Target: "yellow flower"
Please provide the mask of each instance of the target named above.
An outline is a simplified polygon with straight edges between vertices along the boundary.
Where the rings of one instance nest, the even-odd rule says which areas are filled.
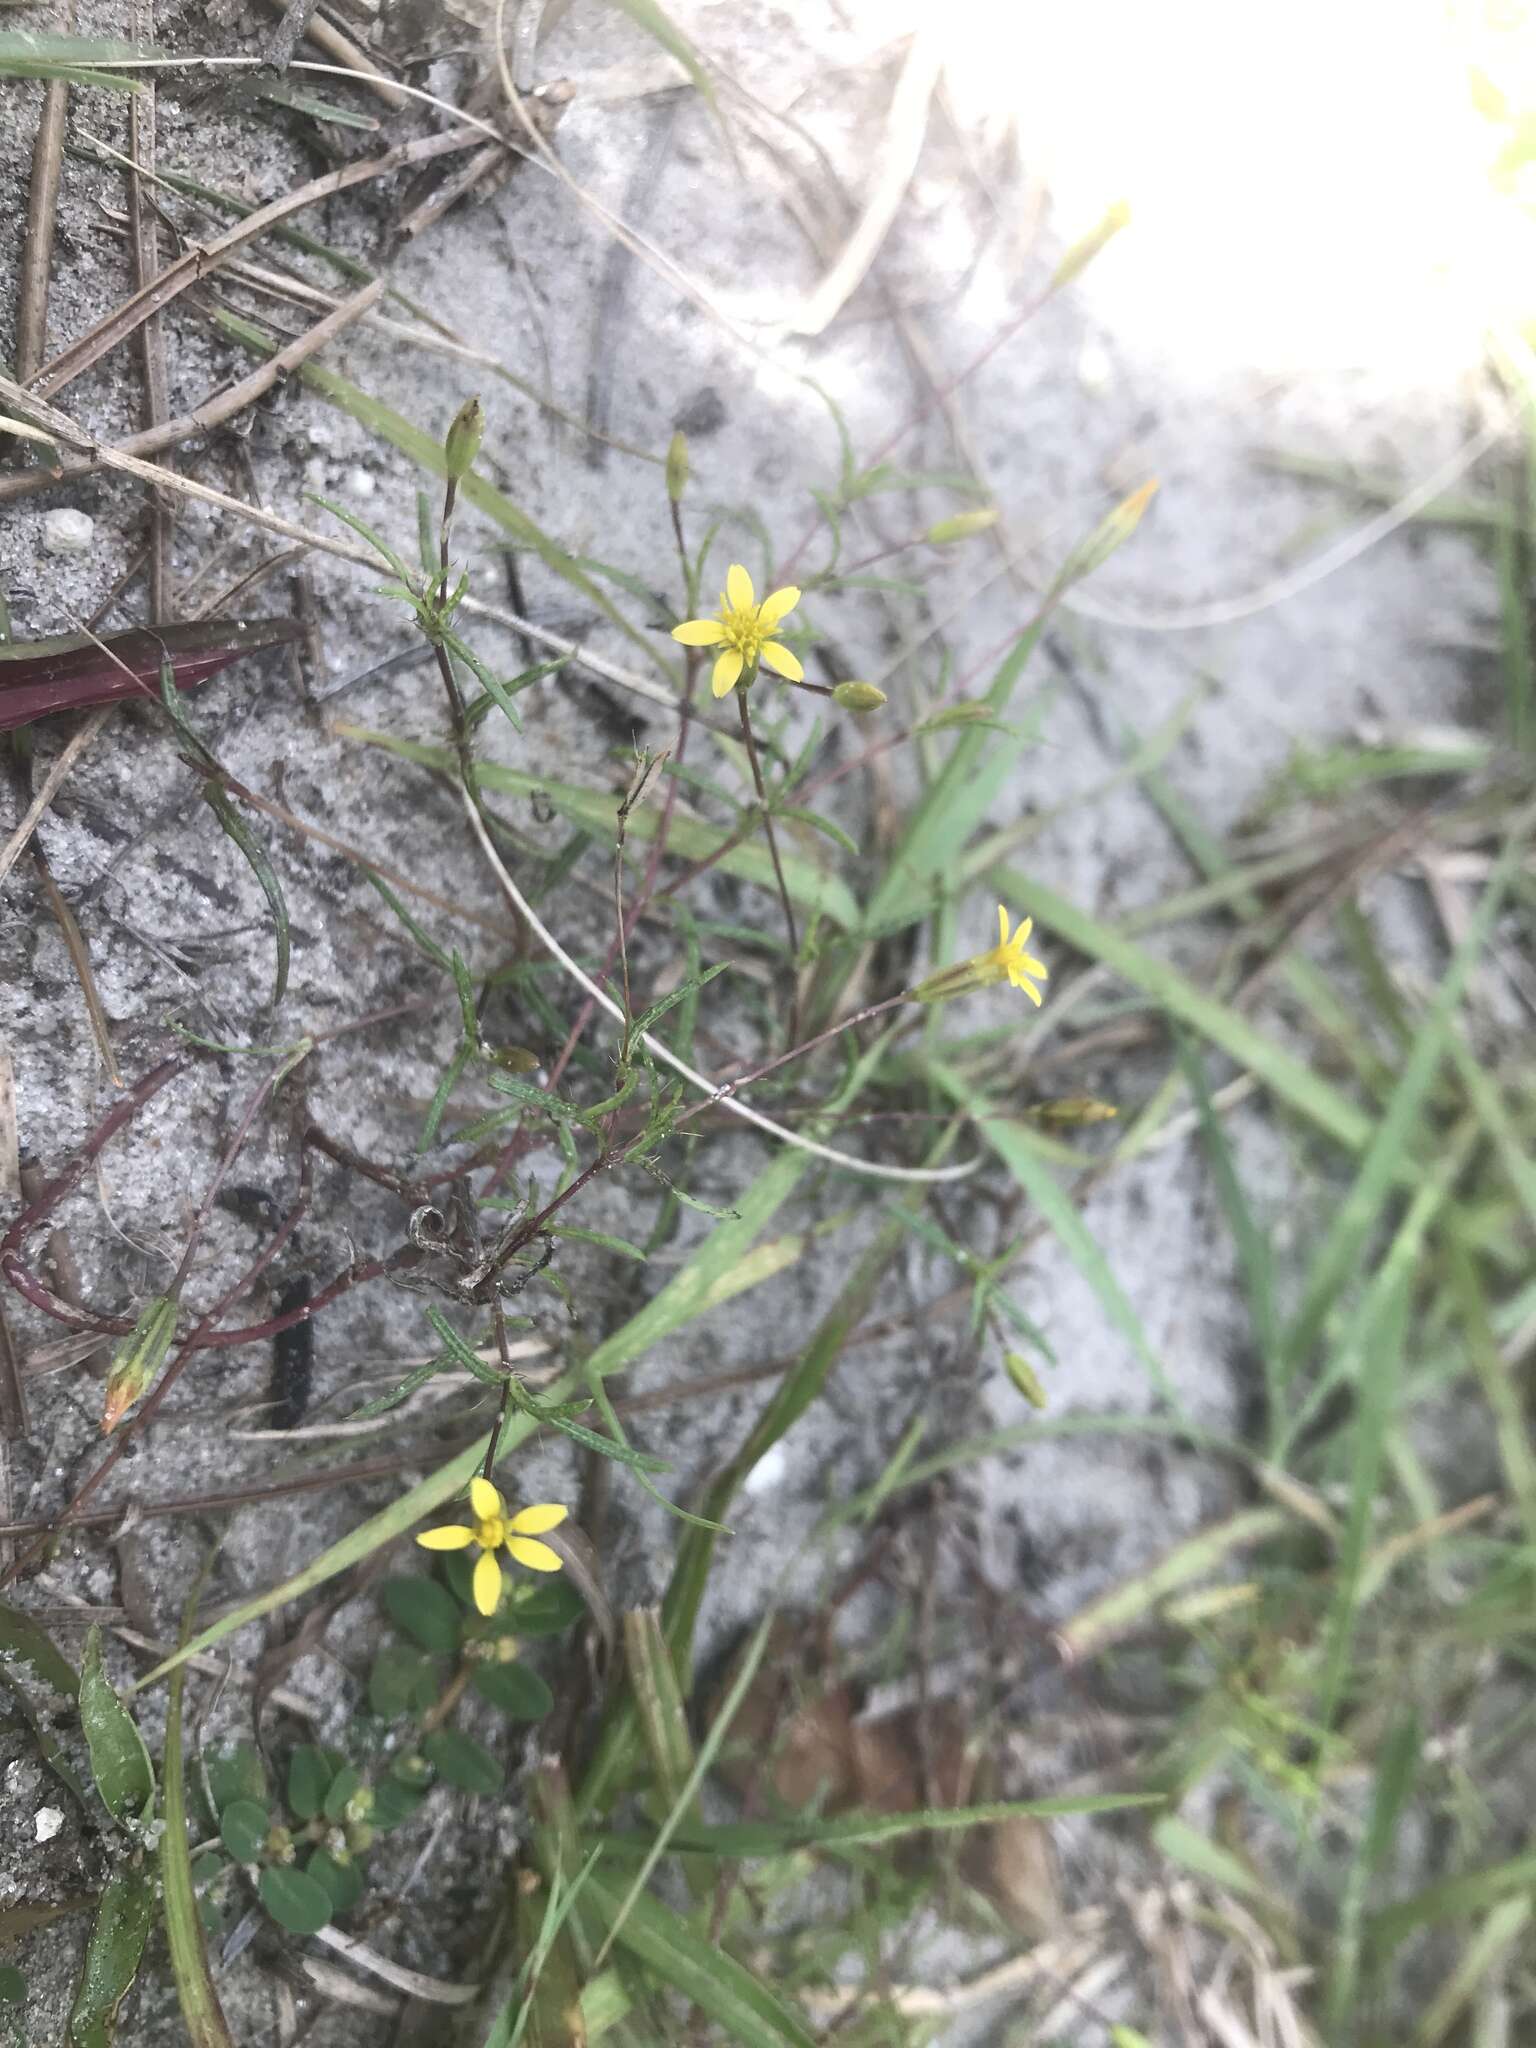
[[[1010,938],[1008,912],[999,904],[999,944],[986,952],[972,957],[923,980],[911,993],[912,999],[922,1001],[945,1000],[1004,980],[1023,991],[1038,1008],[1042,1002],[1042,993],[1035,983],[1049,978],[1046,965],[1023,950],[1032,933],[1032,920],[1025,917]]]
[[[796,683],[803,679],[803,665],[789,649],[769,637],[799,602],[800,590],[792,585],[779,589],[758,605],[751,577],[741,564],[731,565],[717,618],[689,620],[673,629],[672,637],[684,645],[695,647],[724,646],[713,667],[712,690],[717,700],[728,694],[746,673],[749,680],[760,659],[772,671]]]
[[[481,1476],[470,1481],[471,1526],[446,1525],[421,1532],[415,1540],[429,1550],[451,1551],[478,1544],[482,1552],[473,1571],[473,1597],[479,1613],[492,1616],[500,1603],[503,1577],[495,1554],[504,1548],[517,1563],[540,1572],[560,1571],[563,1561],[551,1547],[534,1539],[559,1526],[568,1516],[565,1506],[547,1503],[530,1506],[509,1517],[500,1492]]]
[[[1035,981],[1048,979],[1048,971],[1044,964],[1022,950],[1032,934],[1032,919],[1024,918],[1010,939],[1008,912],[999,904],[999,944],[987,954],[979,957],[978,967],[986,971],[989,979],[1006,979],[1013,986],[1022,990],[1038,1008],[1042,1002],[1042,994]]]

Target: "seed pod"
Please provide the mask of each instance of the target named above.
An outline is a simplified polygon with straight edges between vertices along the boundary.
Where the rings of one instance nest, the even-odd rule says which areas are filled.
[[[669,498],[673,503],[680,503],[690,476],[687,438],[683,431],[679,430],[673,434],[666,456],[666,485]]]
[[[964,512],[938,522],[929,528],[924,537],[929,544],[944,545],[961,541],[987,530],[996,524],[999,514],[997,508],[988,506]]]
[[[849,680],[837,684],[832,691],[833,699],[840,707],[861,714],[879,710],[887,701],[885,693],[876,686],[867,682]]]
[[[459,482],[470,472],[479,451],[485,428],[485,415],[480,399],[476,396],[467,401],[456,415],[448,431],[445,444],[446,472],[450,482]]]
[[[179,1305],[173,1296],[156,1297],[142,1310],[133,1330],[116,1349],[107,1379],[101,1433],[110,1435],[130,1407],[142,1398],[162,1366],[174,1336]]]

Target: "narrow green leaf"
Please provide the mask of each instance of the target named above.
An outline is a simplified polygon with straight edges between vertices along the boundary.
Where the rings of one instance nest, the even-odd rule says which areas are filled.
[[[171,1966],[190,2048],[235,2048],[209,1970],[203,1924],[191,1869],[184,1766],[183,1723],[184,1668],[175,1674],[170,1684],[164,1754],[164,1827],[159,1853],[163,1907]],[[186,1605],[182,1627],[183,1637],[191,1627],[202,1578]],[[231,1816],[242,1812],[243,1802],[233,1802],[223,1816],[226,1843]],[[250,1809],[265,1824],[265,1811],[253,1805]]]
[[[272,1008],[280,1004],[288,984],[290,956],[289,918],[286,902],[280,881],[262,845],[219,783],[211,779],[204,786],[202,793],[225,833],[245,858],[266,898],[274,921],[276,954]]]
[[[924,1809],[902,1814],[849,1814],[834,1819],[748,1822],[678,1826],[668,1844],[676,1852],[706,1855],[728,1860],[779,1856],[804,1848],[826,1851],[881,1846],[915,1835],[962,1831],[1024,1817],[1047,1818],[1125,1810],[1167,1803],[1162,1793],[1127,1793],[1022,1801],[1003,1801],[963,1808]],[[608,1837],[615,1847],[638,1846],[646,1837],[628,1832]]]
[[[632,1900],[617,1934],[617,1943],[653,1974],[689,1998],[722,2028],[733,2048],[815,2048],[815,2035],[770,1989],[691,1922],[646,1892]],[[613,1926],[622,1905],[618,1893],[595,1871],[587,1880],[584,1896],[593,1912]]]
[[[88,1633],[79,1689],[80,1716],[87,1743],[94,1780],[109,1811],[119,1823],[148,1821],[153,1809],[155,1792],[153,1771],[146,1746],[134,1720],[119,1699],[102,1669],[100,1628],[93,1624]]]
[[[137,1975],[152,1920],[154,1900],[152,1883],[144,1872],[128,1871],[111,1878],[103,1889],[88,1942],[82,1972],[68,2021],[71,2048],[109,2048],[115,2033],[118,2011]]]

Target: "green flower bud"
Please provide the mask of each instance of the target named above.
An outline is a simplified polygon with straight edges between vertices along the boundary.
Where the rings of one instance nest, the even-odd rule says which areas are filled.
[[[173,1297],[161,1296],[146,1305],[132,1331],[116,1349],[108,1376],[102,1419],[102,1434],[111,1434],[128,1409],[142,1397],[158,1373],[174,1337],[179,1304]]]
[[[840,707],[859,714],[872,712],[883,707],[887,700],[885,693],[873,684],[855,680],[849,680],[837,684],[832,692],[833,699]]]
[[[935,523],[924,536],[928,543],[936,545],[950,544],[964,540],[989,529],[997,522],[999,515],[997,508],[988,506],[961,513]]]
[[[349,1826],[347,1832],[347,1850],[337,1860],[344,1863],[350,1860],[351,1854],[362,1854],[371,1847],[376,1837],[376,1830],[367,1822],[358,1822]]]
[[[1045,1410],[1048,1404],[1044,1388],[1033,1368],[1021,1354],[1012,1350],[1004,1352],[1004,1366],[1012,1383],[1020,1394],[1037,1410]]]
[[[286,1865],[295,1861],[295,1848],[290,1830],[283,1825],[275,1825],[269,1830],[265,1845],[267,1852],[276,1863]]]
[[[666,485],[669,498],[674,504],[682,500],[689,476],[689,463],[687,439],[682,430],[673,433],[666,457]]]
[[[371,1787],[363,1784],[346,1803],[343,1812],[343,1819],[350,1824],[364,1823],[372,1813],[374,1806],[374,1793]]]
[[[445,446],[447,477],[454,482],[459,482],[470,472],[479,451],[485,428],[485,415],[480,399],[476,396],[465,403],[455,417],[448,431]]]

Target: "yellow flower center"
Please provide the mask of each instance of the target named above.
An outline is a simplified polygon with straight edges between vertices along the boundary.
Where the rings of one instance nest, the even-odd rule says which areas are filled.
[[[473,1524],[476,1542],[486,1551],[495,1551],[505,1545],[510,1528],[505,1517],[497,1515],[480,1520],[476,1520]]]
[[[756,664],[762,647],[768,636],[760,624],[759,609],[756,605],[743,609],[732,608],[723,599],[719,615],[723,631],[725,645],[739,653],[748,668]]]

